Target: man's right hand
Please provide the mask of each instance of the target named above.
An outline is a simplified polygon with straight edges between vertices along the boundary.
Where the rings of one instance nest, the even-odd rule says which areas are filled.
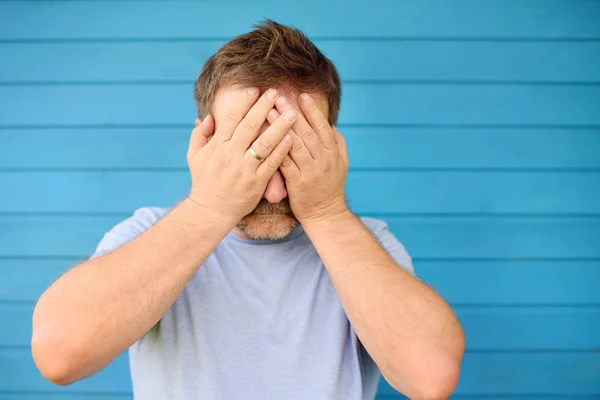
[[[259,136],[261,128],[270,112],[275,112],[274,107],[279,91],[270,88],[258,99],[259,90],[255,88],[239,89],[236,99],[229,104],[223,121],[220,120],[215,132],[215,120],[210,114],[193,130],[187,155],[192,181],[191,191],[188,197],[196,203],[224,218],[239,221],[254,209],[264,193],[268,182],[291,149],[292,141],[286,134],[291,128],[297,118],[294,110],[289,110],[277,118],[266,131]],[[250,147],[264,160],[260,161],[251,154]],[[206,139],[213,133],[212,140]]]

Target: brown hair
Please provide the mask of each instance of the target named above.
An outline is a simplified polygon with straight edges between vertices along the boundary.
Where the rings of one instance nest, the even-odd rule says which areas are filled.
[[[298,94],[302,91],[323,93],[329,104],[329,122],[334,125],[337,121],[341,99],[341,83],[337,70],[331,61],[321,53],[305,34],[297,29],[282,25],[271,20],[255,25],[255,30],[236,37],[224,45],[212,56],[207,60],[194,85],[194,95],[200,119],[204,118],[209,113],[216,90],[222,85],[236,84],[245,87],[257,87],[263,91],[271,87]]]

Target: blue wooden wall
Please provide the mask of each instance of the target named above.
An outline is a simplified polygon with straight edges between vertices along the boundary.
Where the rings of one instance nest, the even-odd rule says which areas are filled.
[[[231,36],[250,30],[251,23],[267,17],[302,28],[339,67],[345,87],[339,128],[348,140],[351,164],[347,188],[355,212],[385,218],[414,258],[417,273],[452,303],[465,329],[468,345],[456,399],[534,400],[600,399],[600,2],[564,0],[528,1],[299,1],[206,1],[197,3],[85,1],[0,2],[0,400],[102,399],[123,400],[131,398],[126,356],[122,356],[98,376],[63,389],[45,382],[34,368],[29,351],[30,318],[35,299],[63,270],[89,255],[104,232],[142,205],[168,206],[185,193],[189,181],[184,156],[195,113],[191,86],[204,60]],[[400,398],[382,380],[379,399]]]

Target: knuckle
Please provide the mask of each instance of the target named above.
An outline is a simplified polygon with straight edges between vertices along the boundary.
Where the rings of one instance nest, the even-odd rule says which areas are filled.
[[[317,129],[321,131],[325,131],[331,128],[328,122],[326,121],[322,121],[317,124]]]
[[[265,161],[270,169],[276,169],[278,168],[278,164],[277,163],[272,157],[268,157]]]
[[[242,127],[247,130],[249,131],[253,131],[257,129],[258,125],[257,123],[246,118],[241,121],[241,123]]]
[[[257,141],[258,146],[263,149],[267,151],[269,151],[272,147],[271,141],[261,138]]]
[[[299,151],[301,150],[303,146],[303,142],[300,140],[296,140],[293,142],[292,149],[294,151]]]
[[[313,133],[312,129],[308,128],[304,129],[300,132],[300,137],[304,139],[306,139],[310,138],[313,134]]]
[[[291,166],[292,162],[291,158],[289,157],[285,157],[280,166],[287,167]]]

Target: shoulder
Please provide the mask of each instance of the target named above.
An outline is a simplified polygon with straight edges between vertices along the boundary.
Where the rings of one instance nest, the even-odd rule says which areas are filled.
[[[387,222],[383,220],[367,217],[360,217],[361,222],[367,227],[379,242],[384,249],[397,264],[413,275],[415,275],[411,257],[404,246],[392,232],[390,232]]]
[[[112,231],[125,230],[141,231],[142,232],[148,229],[164,216],[168,213],[169,209],[158,207],[143,207],[135,210],[131,216],[114,226],[109,233]]]
[[[361,222],[374,234],[376,235],[388,230],[388,224],[383,220],[367,217],[360,217]]]
[[[143,207],[135,210],[131,216],[116,224],[105,233],[97,246],[95,251],[91,258],[95,258],[108,253],[122,246],[135,238],[152,226],[168,213],[169,208],[151,207]]]

